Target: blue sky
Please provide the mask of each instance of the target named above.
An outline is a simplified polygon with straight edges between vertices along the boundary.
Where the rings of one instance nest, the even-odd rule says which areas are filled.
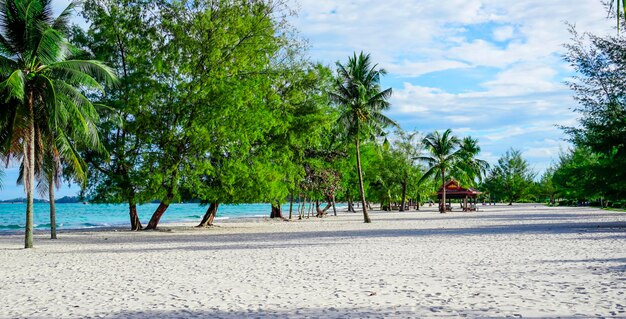
[[[287,1],[299,14],[289,20],[308,42],[311,59],[330,65],[345,60],[355,51],[370,53],[375,61],[389,72],[382,84],[393,89],[392,106],[388,115],[400,123],[404,130],[416,130],[424,133],[450,128],[459,136],[470,135],[478,139],[483,151],[480,157],[493,163],[510,147],[518,149],[539,173],[550,165],[568,145],[562,132],[556,125],[576,125],[576,115],[570,109],[575,106],[571,93],[564,83],[573,70],[562,61],[563,45],[570,39],[565,21],[575,24],[578,30],[602,34],[613,32],[614,21],[606,19],[607,14],[600,0],[547,1],[537,0],[504,1],[500,0],[385,0],[336,1],[324,0]],[[14,186],[16,168],[8,168],[0,199],[23,197],[23,188]],[[65,186],[56,193],[60,196],[75,194],[79,188]],[[66,0],[52,0],[56,7],[66,5]]]

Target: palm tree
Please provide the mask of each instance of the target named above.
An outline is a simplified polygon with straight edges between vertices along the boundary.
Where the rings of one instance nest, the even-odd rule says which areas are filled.
[[[448,129],[442,134],[436,131],[427,135],[422,142],[430,154],[430,156],[421,156],[417,158],[429,164],[430,167],[420,180],[420,183],[426,179],[434,175],[441,178],[443,191],[442,200],[440,203],[440,212],[445,213],[446,192],[445,191],[446,171],[452,170],[462,158],[462,151],[460,148],[460,140],[455,136],[450,135],[452,130]]]
[[[53,147],[70,158],[76,155],[75,143],[71,142],[67,129],[71,126],[73,136],[78,136],[92,144],[97,144],[98,136],[94,125],[97,113],[94,107],[81,90],[103,90],[98,81],[113,82],[115,77],[111,70],[100,62],[87,60],[72,60],[72,55],[77,52],[68,42],[64,35],[68,28],[68,21],[77,3],[72,2],[57,18],[53,18],[50,0],[0,0],[0,93],[2,106],[0,110],[0,152],[7,159],[13,158],[22,160],[24,183],[27,200],[25,238],[25,248],[33,248],[33,196],[36,167],[41,167],[46,149],[45,144],[54,141]]]
[[[489,163],[481,159],[475,157],[480,153],[481,149],[478,144],[478,140],[468,136],[463,139],[460,144],[460,160],[456,166],[453,169],[452,175],[459,180],[462,184],[474,187],[476,182],[481,180],[486,175],[489,168]]]
[[[389,126],[398,126],[394,121],[385,116],[382,112],[389,109],[390,105],[388,99],[392,93],[392,88],[382,90],[380,84],[380,77],[386,74],[385,69],[377,69],[377,64],[372,64],[369,54],[361,52],[357,57],[356,53],[351,57],[346,65],[337,62],[338,74],[335,91],[330,93],[332,99],[339,104],[341,113],[337,122],[347,138],[353,140],[355,144],[359,187],[365,223],[370,223],[371,221],[367,212],[363,183],[360,153],[360,140],[362,136],[368,139],[373,139],[383,133],[385,128]]]

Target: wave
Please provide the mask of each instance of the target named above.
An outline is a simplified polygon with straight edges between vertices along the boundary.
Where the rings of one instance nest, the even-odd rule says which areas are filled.
[[[25,227],[24,225],[0,225],[0,230],[10,230],[21,229]]]

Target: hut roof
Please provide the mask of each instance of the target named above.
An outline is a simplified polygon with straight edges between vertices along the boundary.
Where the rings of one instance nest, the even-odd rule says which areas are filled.
[[[474,198],[483,193],[473,188],[465,188],[461,187],[458,181],[454,180],[450,180],[444,185],[446,192],[446,198],[463,198],[467,197]],[[440,199],[443,194],[443,187],[440,187],[437,194]]]

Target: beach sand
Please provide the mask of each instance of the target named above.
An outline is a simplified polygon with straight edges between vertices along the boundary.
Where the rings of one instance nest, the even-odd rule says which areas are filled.
[[[22,235],[0,235],[0,318],[386,318],[447,317],[626,317],[626,214],[589,208],[554,208],[527,204],[511,206],[480,206],[480,212],[438,214],[433,207],[403,213],[371,212],[373,223],[364,225],[361,213],[342,213],[337,217],[286,222],[259,219],[226,223],[210,229],[196,229],[188,225],[162,225],[162,231],[136,232],[125,231],[61,232],[57,241],[50,241],[47,234],[37,234],[34,249],[24,251]]]

